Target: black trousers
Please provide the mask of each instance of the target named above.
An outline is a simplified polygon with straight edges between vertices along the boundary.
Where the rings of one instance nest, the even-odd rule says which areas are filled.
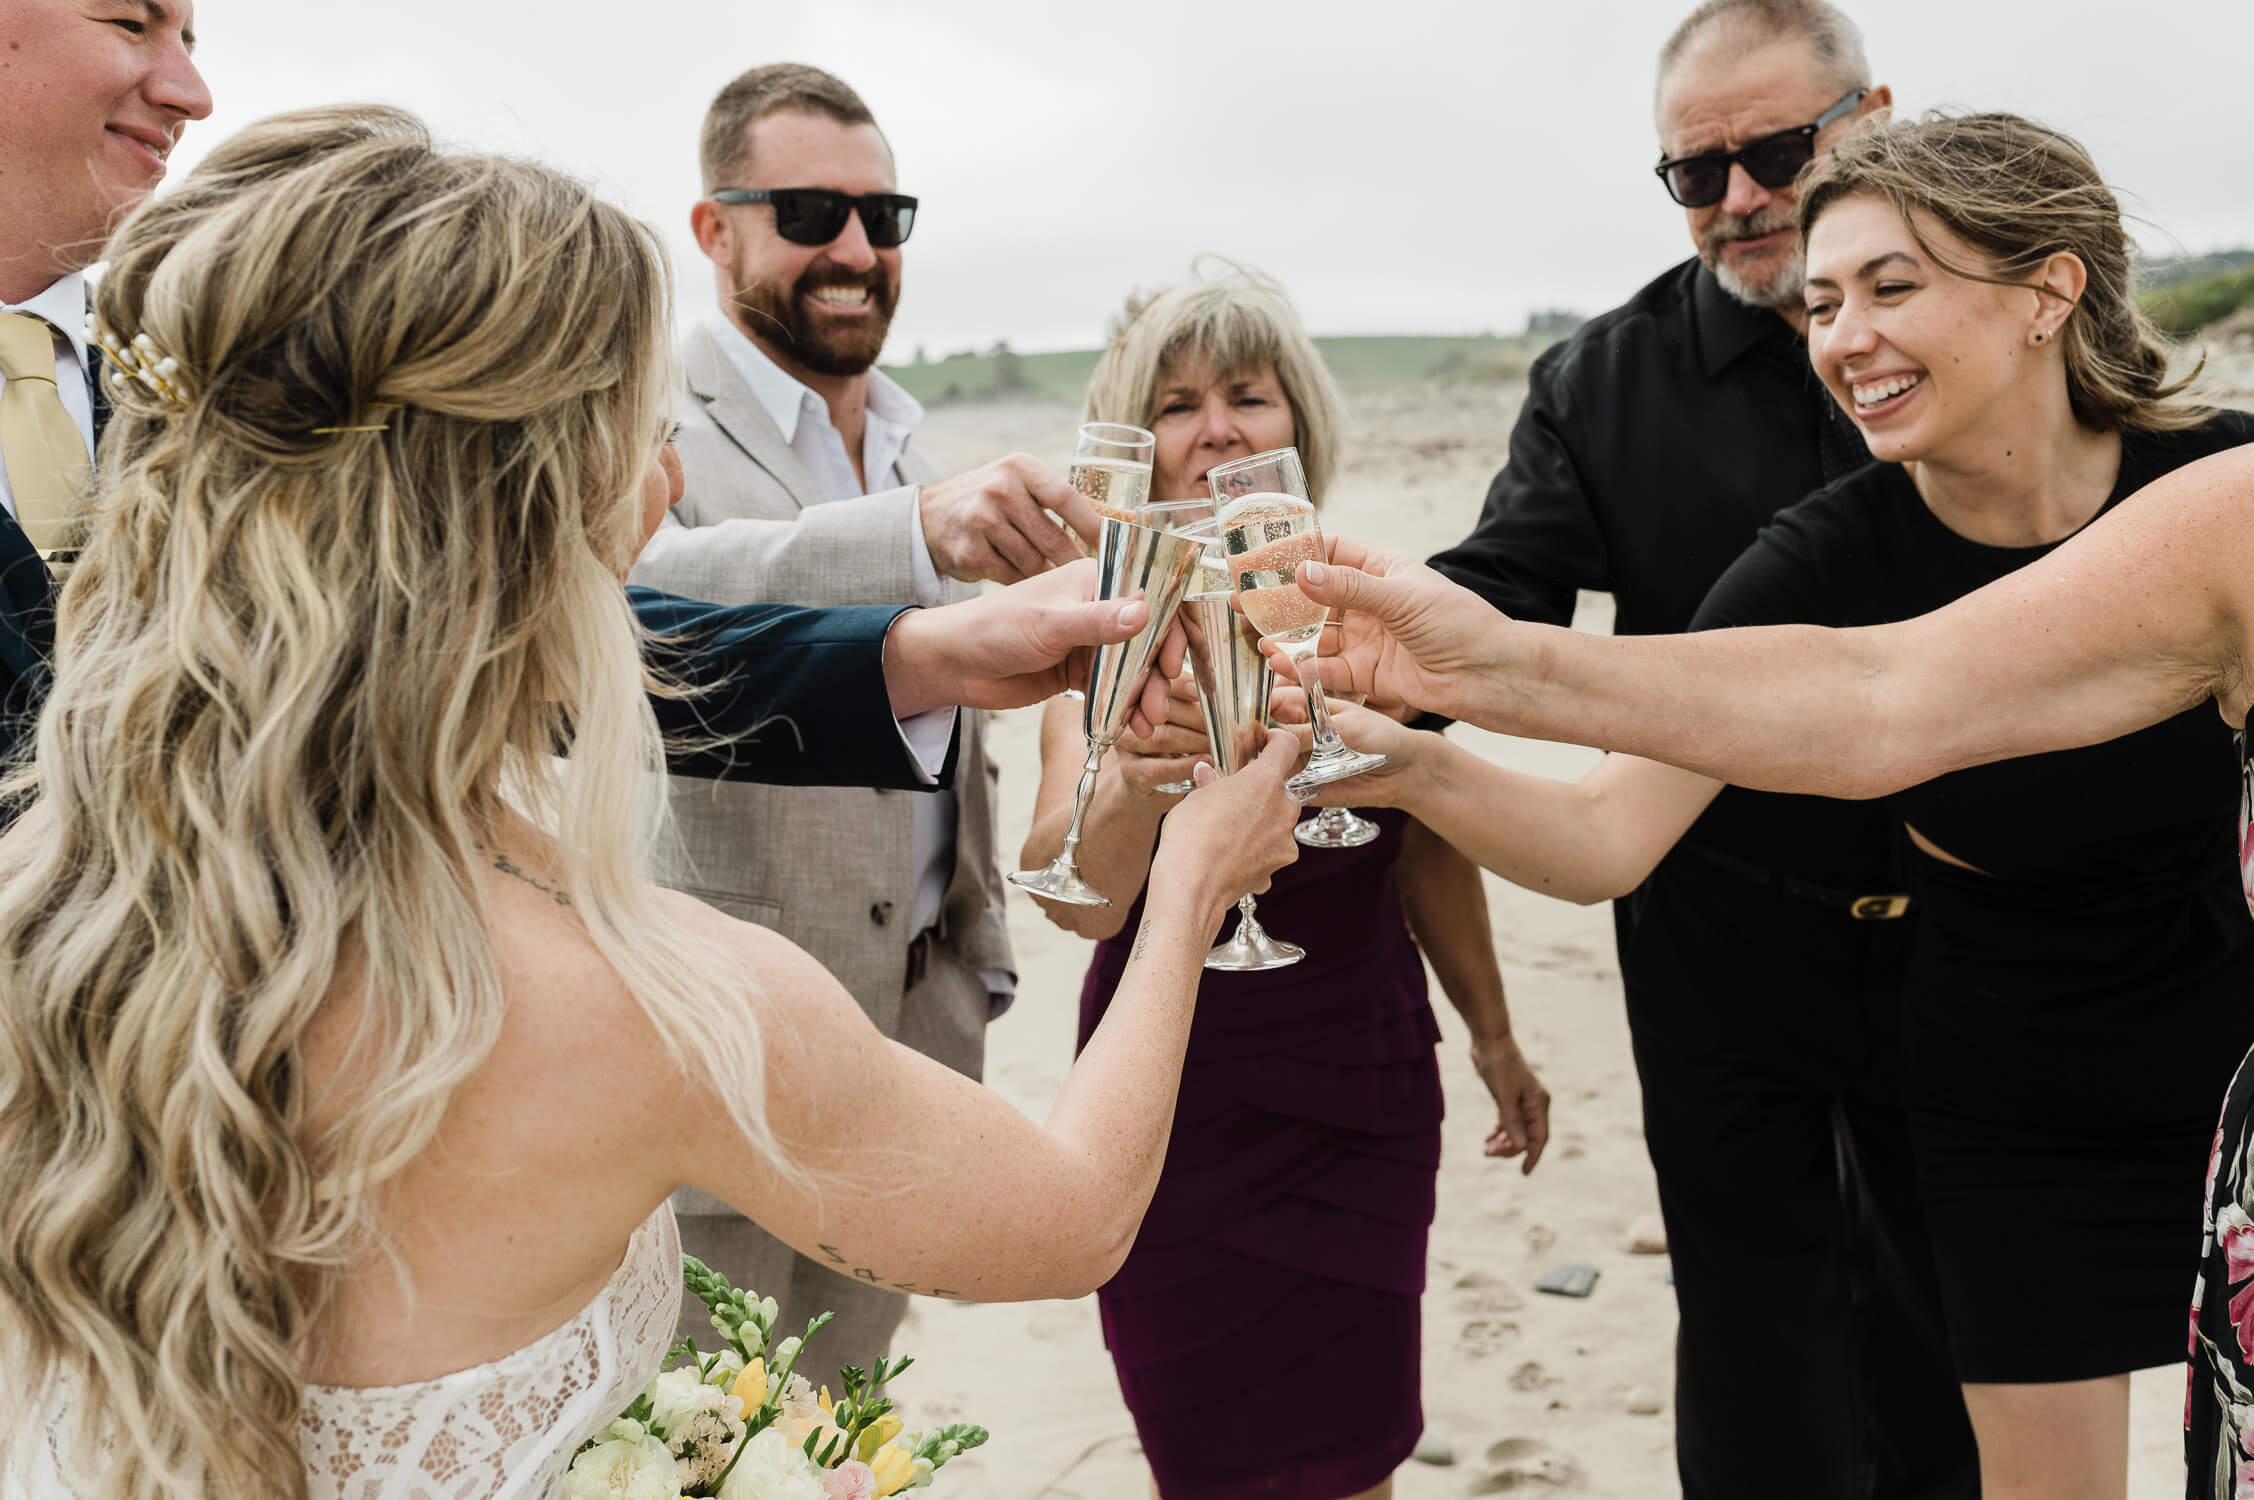
[[[1861,923],[1702,865],[1693,873],[1663,868],[1621,927],[1629,1019],[1677,1294],[1677,1450],[1684,1500],[1958,1500],[1979,1495],[1976,1449],[1944,1340],[1897,1084],[1901,962],[1908,951],[1906,923]]]

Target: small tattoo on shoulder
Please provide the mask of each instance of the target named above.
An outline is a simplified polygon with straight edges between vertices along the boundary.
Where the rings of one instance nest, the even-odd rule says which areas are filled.
[[[494,856],[493,866],[497,871],[515,878],[551,897],[559,906],[570,907],[573,903],[568,893],[546,884],[519,866],[506,853]]]

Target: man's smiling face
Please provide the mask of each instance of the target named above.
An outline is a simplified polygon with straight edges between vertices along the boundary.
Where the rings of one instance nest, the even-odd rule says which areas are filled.
[[[191,57],[194,40],[192,0],[0,0],[0,217],[19,238],[28,237],[52,258],[50,267],[0,266],[10,280],[37,272],[57,274],[92,263],[114,223],[149,194],[164,177],[166,158],[187,123],[209,116],[212,98]]]

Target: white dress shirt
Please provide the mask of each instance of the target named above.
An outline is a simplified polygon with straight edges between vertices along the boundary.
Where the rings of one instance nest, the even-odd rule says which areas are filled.
[[[45,319],[58,330],[55,341],[56,359],[56,383],[61,402],[77,426],[90,454],[93,450],[93,420],[92,405],[86,377],[91,366],[83,332],[87,314],[85,277],[74,271],[24,303],[16,305],[0,305],[0,311],[29,314]],[[0,502],[11,517],[15,515],[15,501],[4,470],[0,465]],[[5,389],[5,377],[0,375],[0,391]]]
[[[832,422],[826,400],[781,369],[729,320],[715,311],[706,324],[794,454],[820,486],[824,500],[851,498],[905,486],[896,465],[924,411],[918,402],[879,370],[868,374],[862,464],[867,483],[856,477],[843,437]],[[915,793],[913,932],[920,933],[936,921],[953,872],[959,802],[952,791]],[[917,602],[928,608],[947,600],[920,523],[920,509],[911,506],[907,539]],[[952,730],[952,715],[944,710],[902,723],[912,748],[927,771],[942,762]],[[1015,976],[1003,973],[984,974],[990,992],[1001,998],[1015,992]]]

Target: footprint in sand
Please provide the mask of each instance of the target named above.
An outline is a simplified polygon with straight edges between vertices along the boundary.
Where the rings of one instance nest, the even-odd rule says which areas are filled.
[[[1456,1279],[1451,1304],[1455,1312],[1465,1317],[1488,1316],[1518,1312],[1524,1307],[1523,1298],[1512,1288],[1490,1273],[1474,1270]]]
[[[1471,1319],[1462,1326],[1457,1343],[1458,1352],[1466,1358],[1477,1360],[1490,1357],[1517,1341],[1522,1334],[1518,1323],[1491,1317]]]
[[[1533,1438],[1508,1438],[1495,1443],[1486,1450],[1483,1472],[1474,1479],[1468,1491],[1475,1496],[1539,1489],[1580,1489],[1583,1477],[1576,1461]]]

